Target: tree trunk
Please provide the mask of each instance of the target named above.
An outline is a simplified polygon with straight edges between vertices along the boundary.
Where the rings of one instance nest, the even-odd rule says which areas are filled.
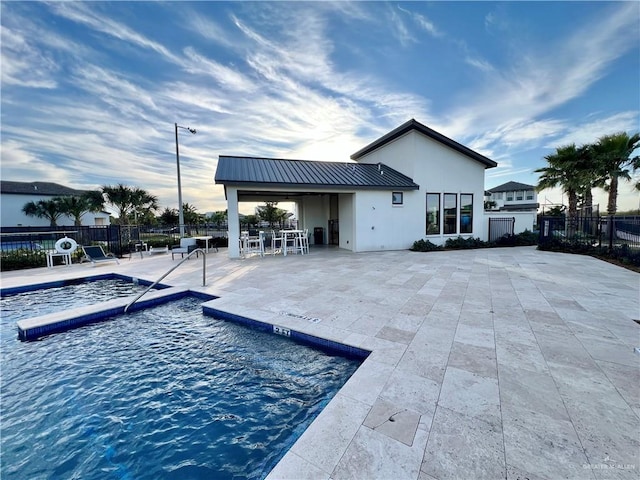
[[[569,205],[568,214],[568,218],[567,237],[571,239],[575,236],[576,231],[577,227],[577,203],[578,199],[577,194],[574,190],[568,190],[568,199]]]
[[[618,181],[618,177],[613,175],[612,175],[609,187],[609,192],[607,210],[608,215],[615,215],[617,208]]]
[[[583,213],[586,215],[592,215],[593,211],[593,198],[591,188],[587,188],[584,193],[584,198]]]

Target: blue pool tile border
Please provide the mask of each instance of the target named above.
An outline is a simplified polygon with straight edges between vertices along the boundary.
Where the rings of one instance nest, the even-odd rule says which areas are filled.
[[[295,330],[288,329],[289,334],[287,337],[304,344],[319,348],[327,352],[341,355],[350,358],[363,360],[367,358],[371,352],[361,348],[343,344],[333,340],[326,339]],[[269,323],[252,319],[220,310],[207,306],[203,306],[203,313],[218,319],[230,321],[248,326],[265,332],[274,334],[274,325]]]
[[[153,282],[140,278],[114,273],[106,273],[82,277],[66,279],[36,284],[33,284],[21,286],[4,288],[0,289],[0,297],[9,296],[39,290],[62,287],[66,286],[103,280],[109,280],[118,279],[133,283],[137,283],[144,286],[150,286]],[[169,285],[161,284],[157,284],[154,288],[159,290],[169,288]]]

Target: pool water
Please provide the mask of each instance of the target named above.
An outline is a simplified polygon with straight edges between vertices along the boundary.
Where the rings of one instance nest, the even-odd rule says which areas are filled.
[[[361,361],[335,356],[282,337],[204,315],[198,298],[187,298],[30,342],[2,338],[1,360],[2,411],[0,415],[1,479],[73,478],[90,479],[226,479],[263,478],[358,367]]]
[[[0,313],[4,323],[9,322],[13,324],[19,320],[98,303],[118,298],[131,296],[144,290],[146,286],[120,278],[108,278],[90,281],[86,279],[80,279],[76,281],[67,281],[65,285],[28,291],[9,295],[3,295],[0,299]]]

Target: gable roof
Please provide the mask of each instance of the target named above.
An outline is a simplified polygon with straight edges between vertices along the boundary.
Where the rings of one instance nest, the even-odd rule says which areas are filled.
[[[424,125],[414,119],[412,119],[405,123],[371,143],[349,157],[356,160],[371,152],[380,148],[398,138],[413,130],[417,131],[456,151],[485,165],[485,168],[492,168],[497,166],[497,162],[490,159]]]
[[[46,182],[26,182],[8,181],[2,180],[0,183],[0,193],[5,194],[22,194],[35,195],[64,196],[81,195],[87,191],[85,190],[76,190],[56,183]]]
[[[535,190],[535,186],[522,183],[511,181],[502,185],[489,189],[490,194],[491,193],[504,192],[520,190]]]
[[[220,155],[215,177],[215,183],[219,184],[288,186],[341,188],[342,187],[380,189],[412,190],[420,188],[410,178],[383,164],[361,164],[353,162],[336,162],[276,159],[256,157],[241,157]]]

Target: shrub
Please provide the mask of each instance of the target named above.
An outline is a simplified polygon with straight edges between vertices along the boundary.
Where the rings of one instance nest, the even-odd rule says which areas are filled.
[[[436,245],[429,241],[430,240],[426,240],[420,239],[422,240],[415,241],[413,245],[410,249],[411,251],[425,252],[441,250],[444,248],[442,246]]]
[[[0,261],[0,270],[4,271],[17,270],[29,268],[45,267],[47,264],[46,257],[46,253],[43,251],[17,250],[15,251],[3,252]]]
[[[636,267],[640,267],[640,249],[635,249],[631,248],[626,244],[614,247],[610,250],[604,246],[599,247],[586,243],[575,241],[564,240],[557,238],[553,238],[538,245],[538,250],[587,255],[596,257],[605,260],[611,260],[619,263],[623,265],[630,265]]]
[[[455,239],[450,238],[446,240],[445,245],[445,249],[466,249],[483,248],[489,246],[488,242],[484,242],[478,238],[464,238],[460,236]]]
[[[502,247],[507,246],[526,246],[537,245],[539,234],[528,230],[526,230],[516,235],[506,235],[500,238],[494,242],[492,246],[498,246]]]

